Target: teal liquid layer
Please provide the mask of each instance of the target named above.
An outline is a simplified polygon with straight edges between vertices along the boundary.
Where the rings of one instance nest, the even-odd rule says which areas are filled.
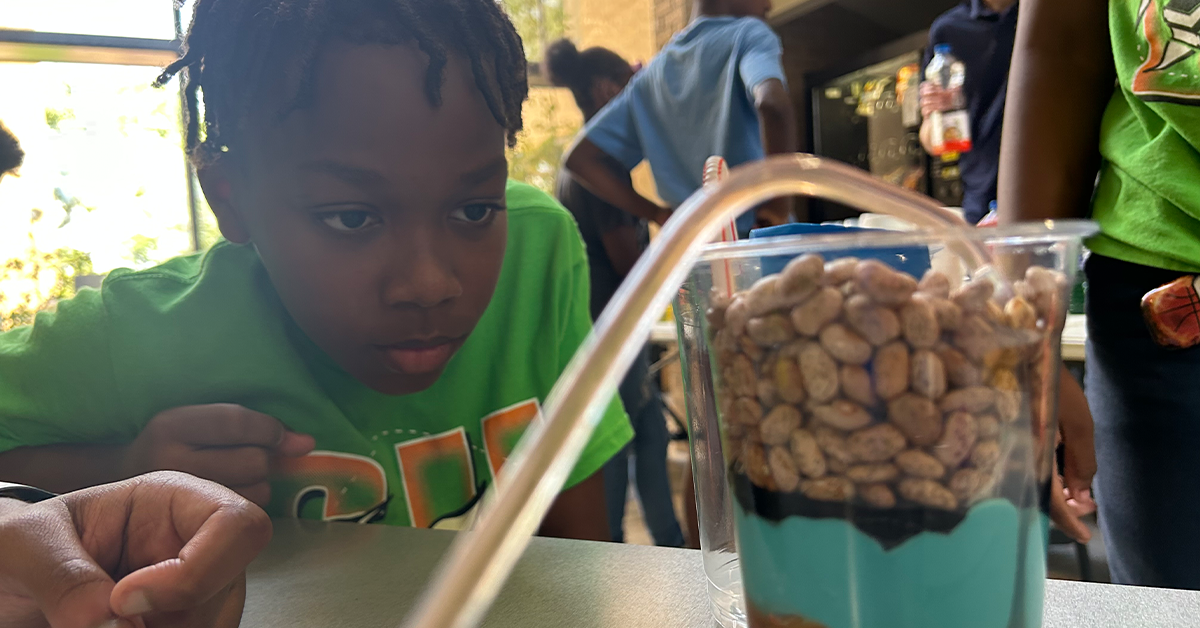
[[[797,615],[834,628],[1036,628],[1041,626],[1048,520],[1036,509],[1018,509],[1008,500],[994,499],[973,506],[961,523],[949,533],[922,532],[889,551],[844,520],[791,516],[774,523],[734,506],[745,593],[751,604],[771,615]]]

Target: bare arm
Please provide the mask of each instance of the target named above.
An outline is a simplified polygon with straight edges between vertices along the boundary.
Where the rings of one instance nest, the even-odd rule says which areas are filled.
[[[613,171],[610,157],[592,142],[582,137],[569,151],[565,160],[566,169],[587,189],[603,200],[633,215],[661,224],[665,222],[671,212],[639,194],[628,179]]]
[[[932,116],[934,112],[948,109],[951,103],[952,95],[933,82],[924,80],[919,87],[919,97],[922,119],[922,123],[919,130],[919,141],[924,150],[931,155],[935,154],[932,138]]]
[[[212,404],[174,408],[161,412],[152,419],[133,442],[127,445],[74,444],[19,448],[0,454],[0,477],[61,493],[120,480],[156,470],[181,471],[225,485],[260,505],[269,503],[269,476],[274,462],[280,458],[296,458],[307,454],[316,446],[312,437],[291,432],[274,418],[233,404]]]
[[[782,82],[777,79],[769,79],[754,87],[755,107],[759,116],[761,136],[766,156],[795,153],[797,149],[797,132],[794,106],[788,93]],[[786,223],[792,215],[792,199],[788,197],[772,201],[759,208],[757,212],[757,222],[761,227]]]
[[[584,540],[607,541],[611,540],[608,528],[603,473],[598,471],[589,478],[560,494],[551,507],[540,527],[538,534],[543,536]]]
[[[34,486],[57,493],[64,493],[92,486],[123,480],[134,475],[126,470],[125,458],[126,446],[120,445],[52,445],[50,446],[17,448],[0,454],[0,477],[7,481]]]
[[[1112,94],[1115,74],[1107,24],[1107,3],[1102,0],[1025,0],[1021,6],[1014,54],[1010,70],[1003,132],[998,187],[999,214],[1002,223],[1085,216],[1099,165],[1099,129],[1104,109]]]

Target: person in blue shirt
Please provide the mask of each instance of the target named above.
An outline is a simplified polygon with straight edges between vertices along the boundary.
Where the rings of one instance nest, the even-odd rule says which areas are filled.
[[[963,63],[965,71],[964,95],[971,126],[972,150],[959,156],[959,167],[963,190],[962,209],[967,220],[975,224],[988,213],[990,203],[996,199],[1001,137],[1009,70],[1016,33],[1018,11],[1017,0],[966,0],[935,19],[930,29],[930,39],[922,67],[926,67],[932,58],[935,46],[948,45],[951,53]],[[927,81],[921,85],[921,107],[925,120],[920,131],[920,139],[924,148],[931,153],[929,114],[936,110],[946,110],[950,95],[935,84]]]
[[[566,168],[586,187],[602,199],[629,213],[662,224],[683,201],[701,187],[704,161],[711,155],[720,155],[733,167],[771,155],[796,151],[796,119],[781,63],[782,47],[778,37],[763,20],[771,8],[770,0],[697,0],[694,21],[680,33],[613,100],[591,120],[565,160]],[[662,207],[637,193],[627,178],[613,172],[608,161],[611,157],[628,171],[645,159],[650,163],[659,195],[671,207]],[[781,224],[790,220],[790,199],[779,199],[737,219],[739,232],[744,236],[753,227]]]
[[[619,387],[619,393],[634,428],[634,440],[603,466],[610,538],[616,542],[624,542],[623,520],[626,508],[630,455],[634,461],[637,492],[647,525],[656,545],[678,547],[684,545],[684,536],[674,511],[666,460],[669,436],[664,418],[664,407],[659,392],[650,385],[650,360],[644,349],[635,360]],[[618,208],[595,196],[565,171],[559,173],[555,196],[574,215],[587,251],[591,289],[590,308],[593,320],[598,317],[648,244],[648,226],[646,220]],[[634,70],[627,61],[611,50],[597,46],[579,51],[571,41],[564,39],[550,45],[546,53],[546,63],[552,84],[569,88],[586,121],[590,120],[625,88],[634,75]],[[613,161],[609,167],[629,185],[629,172]]]

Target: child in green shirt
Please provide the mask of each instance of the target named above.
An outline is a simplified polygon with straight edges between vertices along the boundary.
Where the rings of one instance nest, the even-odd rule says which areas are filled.
[[[1092,216],[1101,232],[1085,244],[1093,251],[1087,262],[1088,298],[1087,396],[1095,422],[1096,500],[1113,583],[1200,590],[1200,575],[1195,558],[1200,555],[1200,394],[1200,346],[1185,348],[1162,346],[1150,332],[1141,306],[1143,297],[1160,286],[1200,271],[1200,54],[1200,4],[1193,0],[1022,0],[1007,103],[999,186],[1000,214],[1006,220],[1039,220]],[[1189,277],[1190,296],[1179,304],[1180,332],[1195,331],[1198,299]]]
[[[114,271],[99,291],[85,291],[24,327],[0,336],[0,477],[61,492],[159,469],[181,470],[226,484],[279,516],[430,526],[469,514],[529,423],[539,420],[541,402],[589,330],[587,258],[571,217],[544,193],[506,180],[505,147],[521,128],[521,106],[528,92],[523,45],[508,19],[493,0],[271,0],[199,0],[183,57],[166,69],[160,83],[183,71],[189,102],[188,142],[205,194],[226,239],[204,254],[180,258],[146,271]],[[542,528],[545,534],[606,539],[601,466],[631,438],[629,423],[614,400]]]

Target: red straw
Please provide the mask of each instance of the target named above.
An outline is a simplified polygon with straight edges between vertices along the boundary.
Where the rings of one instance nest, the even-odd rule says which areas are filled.
[[[726,162],[721,156],[711,156],[704,162],[703,183],[705,188],[717,186],[727,177],[728,170]],[[724,289],[726,296],[733,296],[736,286],[733,276],[731,264],[728,260],[724,260],[719,268],[713,267],[719,277],[713,277]],[[738,240],[736,224],[734,220],[730,220],[728,224],[723,226],[719,242],[734,242]]]

